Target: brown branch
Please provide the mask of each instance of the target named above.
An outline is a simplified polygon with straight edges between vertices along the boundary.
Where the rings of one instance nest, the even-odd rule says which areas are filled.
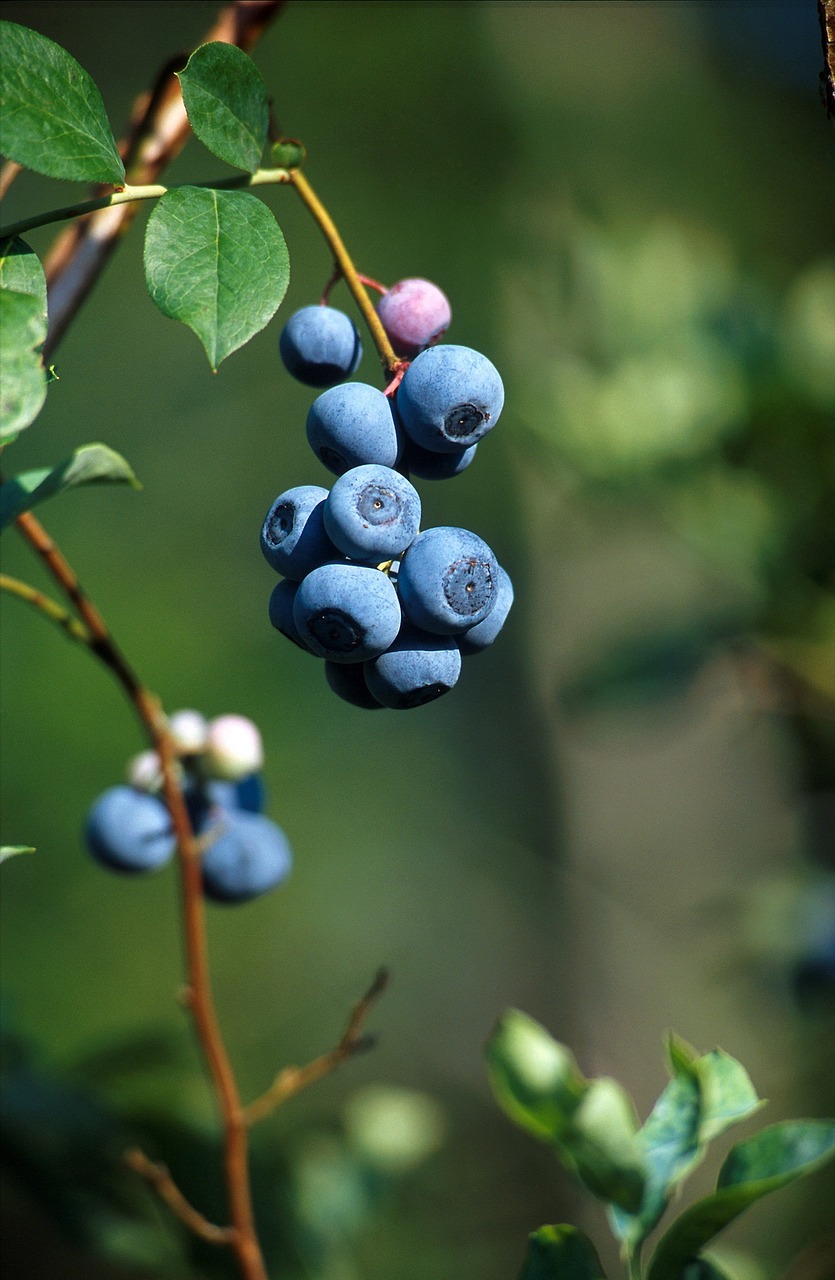
[[[6,161],[0,169],[0,201],[4,198],[12,184],[22,171],[23,166],[13,161]]]
[[[233,1241],[235,1233],[232,1227],[220,1227],[210,1222],[190,1204],[174,1182],[166,1166],[152,1161],[139,1149],[131,1149],[125,1153],[124,1158],[129,1167],[147,1182],[172,1211],[195,1235],[213,1244],[228,1245]]]
[[[331,1050],[301,1067],[288,1065],[277,1076],[269,1089],[245,1108],[244,1114],[245,1123],[250,1127],[271,1113],[294,1095],[331,1073],[349,1058],[372,1047],[372,1038],[362,1034],[362,1028],[373,1004],[386,988],[388,981],[388,971],[380,969],[368,990],[353,1008],[345,1030],[338,1044]]]
[[[132,203],[96,212],[74,224],[58,237],[44,262],[49,292],[49,332],[44,348],[44,360],[48,362],[73,317],[87,297],[119,241],[135,217],[139,206]],[[191,133],[175,71],[183,68],[185,57],[168,62],[152,91],[136,100],[129,133],[119,146],[126,168],[126,180],[132,185],[151,185],[182,149]],[[254,46],[271,20],[280,12],[287,0],[236,0],[223,9],[201,43],[216,41],[234,44],[247,52]],[[112,188],[100,187],[96,194],[108,193]]]
[[[828,117],[835,122],[835,0],[818,0],[818,14],[820,23],[824,58],[824,67],[821,73],[821,90]]]

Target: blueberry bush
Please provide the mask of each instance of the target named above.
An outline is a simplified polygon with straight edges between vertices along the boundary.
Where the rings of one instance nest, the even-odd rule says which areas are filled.
[[[506,286],[517,366],[508,391],[494,359],[468,344],[452,288],[413,274],[386,285],[360,271],[350,249],[350,216],[336,220],[309,180],[317,155],[278,124],[288,105],[249,56],[283,5],[276,0],[240,0],[220,11],[202,43],[171,61],[133,106],[127,136],[117,144],[96,82],[65,47],[18,20],[0,26],[0,182],[29,208],[26,183],[43,206],[0,225],[0,521],[35,553],[35,575],[0,577],[6,602],[27,605],[114,676],[146,741],[75,806],[83,846],[112,877],[114,946],[129,906],[115,896],[134,880],[170,912],[169,863],[177,866],[184,975],[180,996],[210,1089],[192,1124],[142,1098],[143,1066],[169,1065],[170,1039],[149,1033],[110,1047],[64,1075],[39,1065],[15,1014],[3,1013],[3,1168],[16,1194],[71,1237],[86,1267],[127,1268],[132,1276],[359,1276],[348,1259],[369,1222],[403,1192],[403,1179],[441,1144],[445,1118],[426,1093],[401,1086],[349,1097],[341,1137],[317,1130],[313,1086],[372,1045],[366,1027],[388,982],[381,967],[332,1048],[252,1089],[217,1011],[208,935],[260,910],[304,952],[305,930],[287,921],[294,866],[312,858],[310,842],[283,818],[277,786],[302,738],[294,690],[321,658],[331,709],[316,727],[323,740],[342,734],[355,756],[382,742],[398,764],[364,801],[372,821],[389,794],[413,791],[402,818],[424,806],[435,783],[414,758],[422,717],[365,717],[365,710],[417,710],[451,692],[466,699],[471,657],[501,644],[514,606],[515,516],[537,526],[545,476],[566,504],[653,485],[653,503],[698,545],[714,515],[727,512],[732,468],[716,479],[719,442],[749,479],[770,461],[741,438],[747,378],[760,377],[758,411],[779,418],[779,361],[762,298],[732,296],[720,255],[704,249],[711,303],[660,300],[661,334],[649,319],[635,354],[629,314],[613,319],[606,290],[618,292],[617,247],[600,249],[576,208],[564,217],[574,239],[547,302],[522,268]],[[662,1228],[647,1257],[648,1241],[710,1143],[763,1106],[741,1062],[720,1048],[701,1054],[673,1033],[666,1043],[670,1079],[640,1124],[638,1105],[611,1075],[584,1076],[571,1050],[524,1013],[509,1008],[486,1043],[487,1077],[502,1111],[557,1154],[569,1177],[560,1193],[568,1208],[578,1187],[603,1204],[614,1245],[599,1245],[600,1219],[538,1227],[516,1245],[521,1280],[744,1280],[749,1262],[711,1252],[715,1237],[763,1197],[819,1169],[835,1152],[835,1120],[781,1120],[730,1147],[714,1184]],[[283,406],[272,454],[247,470],[264,478],[264,505],[245,494],[235,529],[216,529],[219,492],[234,486],[237,446],[234,410],[215,449],[212,482],[195,493],[177,423],[150,422],[161,442],[150,473],[132,464],[129,434],[118,429],[129,402],[89,415],[118,430],[118,444],[78,441],[58,464],[15,467],[74,374],[87,296],[141,209],[146,227],[132,264],[156,313],[193,331],[221,396],[228,359],[268,340],[278,402]],[[77,487],[149,489],[159,469],[179,467],[179,496],[158,540],[186,591],[190,558],[211,558],[222,538],[245,541],[262,576],[260,596],[210,680],[221,703],[223,674],[245,658],[253,623],[293,642],[279,658],[284,692],[255,690],[246,714],[165,708],[143,673],[178,707],[191,691],[170,689],[163,658],[168,645],[187,645],[199,665],[204,637],[178,631],[176,597],[163,640],[150,598],[108,623],[107,590],[91,592],[35,508]],[[675,636],[672,623],[637,646],[587,653],[553,705],[563,726],[651,680],[689,681],[716,637]],[[480,756],[492,749],[502,771],[542,769],[536,695],[499,681],[481,694],[519,714],[516,743],[493,726],[449,756],[456,844],[471,821]],[[832,401],[825,334],[835,309],[825,263],[796,303],[794,334],[814,322],[814,340],[796,360],[807,386],[809,454],[816,456],[818,412]],[[771,560],[759,478],[747,492],[745,535],[720,554],[739,576],[761,559],[774,580],[793,553],[818,581],[818,528],[811,517]],[[490,542],[455,519],[462,485],[475,486],[494,441],[516,428],[520,489],[497,467],[486,475]],[[154,326],[163,322],[148,308],[136,344],[120,346],[117,317],[107,320],[101,355],[150,388],[142,412],[154,416]],[[797,951],[795,974],[813,974],[813,1003],[832,1001],[832,930],[824,884],[816,940]],[[296,1097],[303,1108],[292,1157],[257,1138],[263,1121]],[[240,1017],[269,1025],[272,977],[253,971]],[[525,564],[531,616],[550,644],[543,573]],[[179,180],[181,150],[192,135],[207,164],[234,171]],[[340,812],[327,754],[313,757],[317,805]],[[698,355],[695,374],[675,366],[677,323]],[[282,767],[272,767],[261,736],[278,719]],[[50,183],[93,185],[88,197],[50,200]],[[36,839],[3,845],[3,859],[46,852]],[[702,505],[687,502],[680,478],[692,464]],[[536,408],[548,399],[560,429],[556,446]],[[664,244],[679,277],[686,256],[673,235]],[[583,937],[583,921],[572,917],[570,868],[563,921]],[[537,533],[536,556],[551,564],[560,551]],[[43,252],[29,242],[60,224],[67,226]],[[247,969],[247,923],[230,954]],[[425,1253],[396,1274],[428,1275]],[[422,270],[402,243],[397,271]],[[308,244],[322,241],[330,262],[324,271]],[[562,289],[569,322],[548,312]],[[441,1256],[432,1274],[464,1273]],[[488,1240],[471,1273],[487,1274]],[[606,1041],[602,1006],[592,1043]],[[361,142],[345,163],[363,168]],[[104,941],[89,952],[109,967]],[[704,282],[691,262],[693,296]]]

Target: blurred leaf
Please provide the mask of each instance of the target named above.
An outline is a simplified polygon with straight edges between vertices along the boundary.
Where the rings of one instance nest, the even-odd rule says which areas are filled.
[[[716,1049],[698,1058],[695,1066],[701,1083],[703,1103],[700,1130],[700,1141],[705,1144],[730,1127],[748,1118],[765,1104],[758,1096],[746,1070],[738,1061],[720,1049]]]
[[[183,187],[169,191],[158,203],[148,222],[145,244],[145,276],[150,296],[164,315],[187,324],[201,340],[213,369],[266,325],[282,302],[289,278],[289,260],[284,237],[267,207],[252,194]]]
[[[545,1028],[520,1010],[508,1009],[500,1018],[486,1046],[487,1072],[496,1099],[511,1119],[540,1138],[552,1141],[562,1132],[582,1099],[588,1086],[569,1050],[550,1035]]]
[[[45,332],[41,302],[30,294],[5,288],[0,290],[0,391],[0,442],[9,443],[37,417],[46,397],[47,381],[40,354]]]
[[[729,1153],[720,1171],[716,1192],[691,1206],[680,1215],[661,1239],[651,1259],[646,1280],[680,1280],[686,1266],[696,1260],[702,1248],[746,1209],[763,1197],[819,1167],[835,1153],[835,1121],[802,1120],[785,1122],[766,1128],[752,1138],[735,1146]]]
[[[46,499],[70,488],[99,483],[125,483],[136,489],[141,487],[128,463],[122,456],[104,444],[89,444],[76,449],[70,457],[57,466],[25,472],[4,482],[0,487],[0,528],[4,528],[20,514]]]
[[[0,23],[0,152],[13,161],[46,176],[117,185],[124,183],[124,168],[113,137],[99,90],[90,76],[60,45],[30,29],[10,22]]]
[[[599,655],[592,654],[586,666],[565,681],[560,692],[560,704],[568,716],[585,715],[600,709],[629,708],[681,696],[693,682],[703,665],[711,638],[704,623],[690,626],[666,628],[662,625],[637,636],[621,636]]]
[[[47,288],[45,275],[39,258],[26,242],[17,236],[0,242],[0,289],[6,289],[36,298],[40,304],[42,323],[42,341],[47,335]]]
[[[630,1213],[637,1212],[641,1204],[647,1173],[643,1149],[637,1133],[637,1122],[631,1098],[616,1081],[603,1077],[591,1082],[565,1128],[556,1138],[558,1149],[567,1164],[592,1193]]]
[[[23,854],[30,854],[36,851],[32,846],[19,845],[17,846],[4,846],[0,847],[0,864],[13,857]]]
[[[605,1280],[605,1275],[594,1245],[579,1229],[569,1225],[543,1226],[529,1236],[528,1248],[524,1264],[518,1280]]]
[[[258,169],[266,141],[269,111],[266,86],[255,64],[244,51],[229,43],[213,42],[201,46],[193,52],[184,70],[178,74],[189,122],[194,133],[207,148],[227,163],[251,173]]]

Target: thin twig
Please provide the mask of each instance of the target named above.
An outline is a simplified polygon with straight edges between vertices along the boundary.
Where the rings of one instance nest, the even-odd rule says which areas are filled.
[[[151,1161],[139,1148],[126,1151],[124,1158],[129,1167],[147,1182],[180,1220],[197,1236],[213,1244],[230,1245],[235,1237],[234,1228],[217,1226],[209,1221],[191,1205],[176,1185],[165,1165]]]
[[[27,583],[4,574],[0,574],[0,589],[25,601],[40,611],[59,626],[74,640],[88,647],[92,645],[92,637],[86,626],[60,605],[44,593]]]
[[[102,210],[68,228],[55,242],[44,264],[49,290],[49,333],[43,350],[47,364],[67,327],[92,288],[117,244],[137,214],[138,206],[133,202]],[[191,133],[175,71],[183,68],[184,59],[168,63],[151,93],[142,95],[135,104],[130,133],[118,146],[126,165],[126,181],[135,186],[152,185],[182,149]],[[201,43],[216,41],[233,44],[248,52],[257,42],[268,24],[283,8],[286,0],[238,0],[225,6]]]
[[[23,166],[13,161],[5,161],[0,170],[0,201],[4,198],[12,184],[20,173],[22,172]]]
[[[388,971],[380,969],[369,989],[353,1008],[345,1030],[338,1044],[331,1050],[301,1067],[288,1065],[277,1076],[269,1089],[245,1108],[244,1113],[245,1123],[250,1127],[271,1113],[294,1095],[331,1073],[347,1059],[372,1047],[374,1042],[370,1037],[362,1034],[362,1028],[373,1004],[388,984]]]

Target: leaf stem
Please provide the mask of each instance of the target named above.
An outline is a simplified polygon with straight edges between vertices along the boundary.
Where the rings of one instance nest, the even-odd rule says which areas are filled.
[[[253,174],[242,174],[215,181],[189,184],[178,184],[170,187],[160,184],[135,185],[127,184],[120,190],[28,217],[0,228],[0,241],[29,231],[38,227],[83,216],[98,211],[130,203],[160,198],[168,192],[184,185],[189,185],[203,188],[229,190],[290,182],[289,170],[281,169],[259,169]]]
[[[212,1244],[231,1244],[234,1236],[234,1228],[220,1227],[210,1222],[190,1204],[174,1182],[166,1166],[152,1161],[138,1148],[126,1152],[124,1158],[126,1163],[151,1186],[177,1217],[196,1235]]]
[[[62,628],[71,638],[88,647],[92,645],[92,637],[87,627],[54,600],[29,584],[4,574],[0,574],[0,589],[5,591],[29,603]]]
[[[376,347],[385,371],[393,376],[403,368],[404,361],[396,355],[365,289],[361,278],[330,215],[301,170],[295,168],[290,170],[287,179],[294,188],[318,225],[334,256],[336,266],[343,277],[358,306]]]

